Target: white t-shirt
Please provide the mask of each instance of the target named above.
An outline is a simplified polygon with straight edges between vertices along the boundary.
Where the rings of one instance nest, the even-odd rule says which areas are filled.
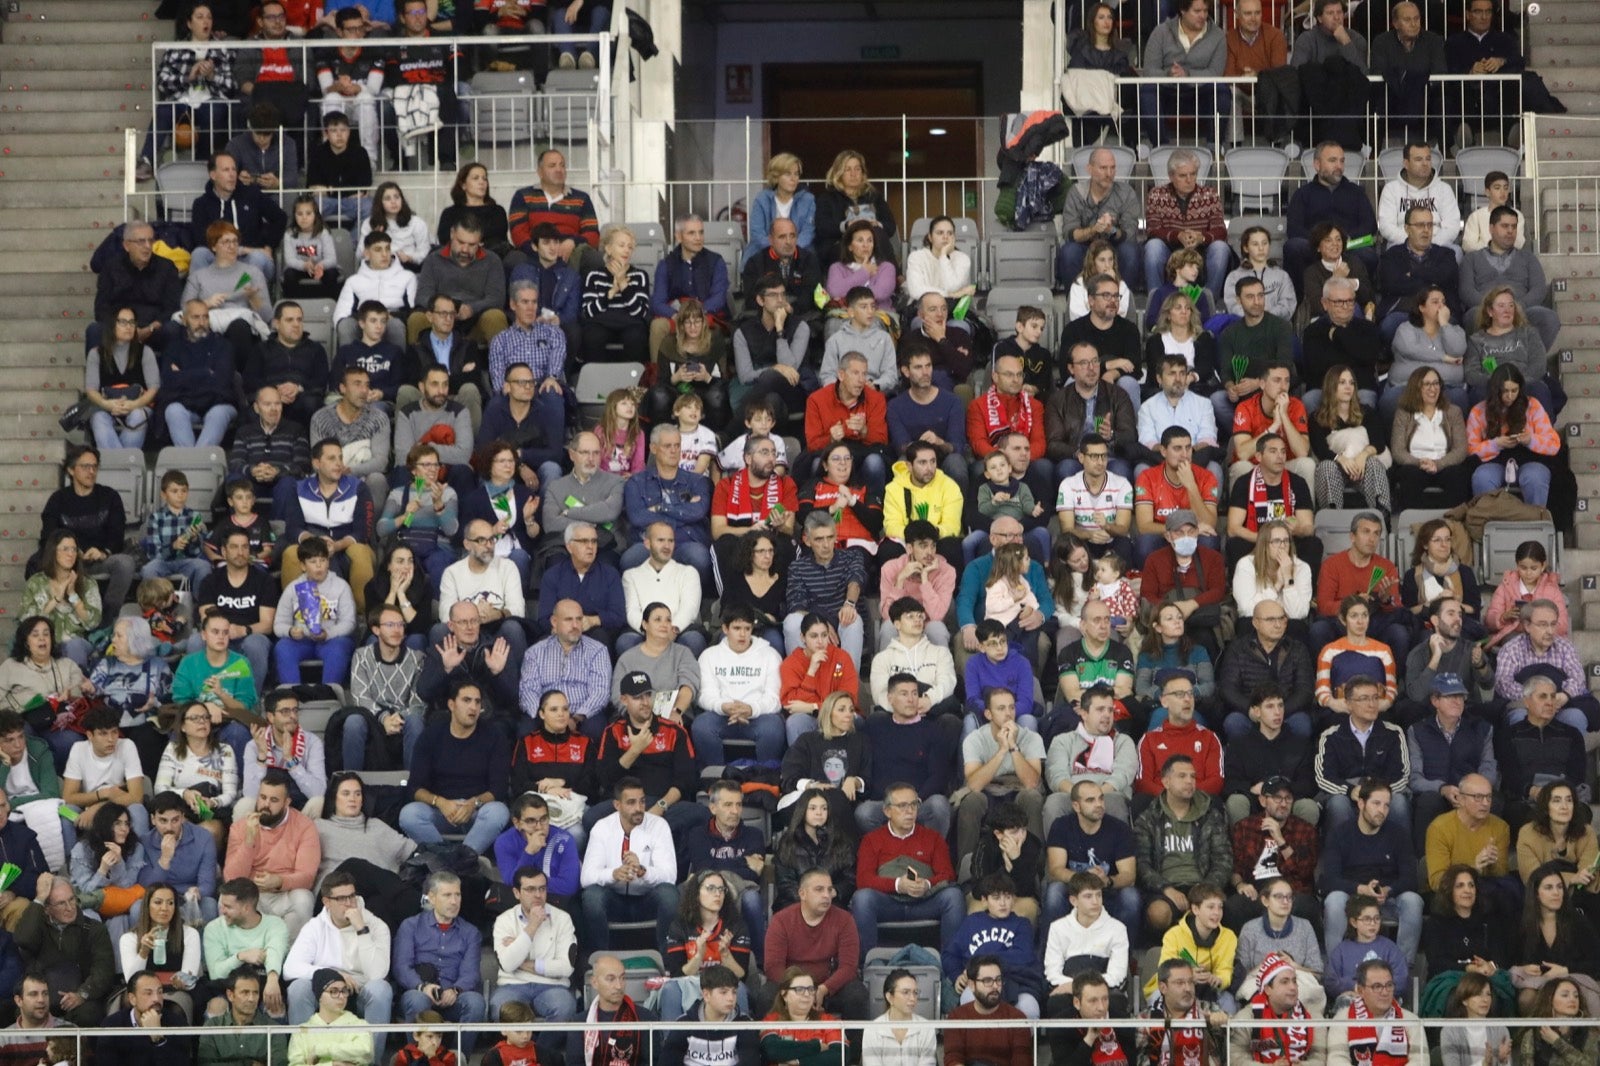
[[[124,787],[133,780],[141,779],[144,775],[136,747],[131,740],[124,738],[119,740],[112,754],[104,758],[96,756],[93,751],[92,742],[86,739],[77,743],[71,748],[63,777],[78,780],[82,789],[91,792],[103,787]]]
[[[1104,526],[1108,521],[1114,520],[1119,509],[1133,509],[1133,489],[1130,482],[1115,473],[1107,472],[1105,484],[1100,492],[1092,493],[1086,488],[1084,471],[1080,471],[1060,482],[1056,511],[1072,511],[1074,528],[1081,529]]]
[[[718,441],[715,433],[702,424],[689,434],[680,432],[681,444],[680,469],[693,471],[699,457],[708,454],[715,458],[718,451]]]

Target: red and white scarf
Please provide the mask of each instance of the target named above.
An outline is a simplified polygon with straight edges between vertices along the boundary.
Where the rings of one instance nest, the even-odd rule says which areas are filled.
[[[1266,986],[1283,972],[1294,974],[1294,966],[1286,956],[1270,952],[1263,961],[1257,973],[1258,991],[1249,1003],[1252,1015],[1258,1024],[1250,1041],[1251,1062],[1260,1063],[1299,1063],[1309,1055],[1312,1043],[1312,1032],[1307,1023],[1311,1015],[1297,998],[1294,1009],[1287,1017],[1275,1014],[1267,998]]]
[[[275,738],[267,755],[269,766],[279,768],[291,768],[300,764],[306,759],[308,744],[306,731],[297,728],[287,750],[282,752],[282,759],[280,760],[280,748]]]
[[[1114,768],[1115,731],[1105,736],[1095,736],[1088,733],[1082,722],[1075,731],[1085,746],[1073,762],[1072,773],[1076,775],[1085,772],[1103,774],[1110,774]]]
[[[1210,1045],[1208,1037],[1208,1023],[1198,1001],[1179,1017],[1168,1017],[1158,995],[1151,1003],[1152,1017],[1164,1019],[1167,1027],[1152,1033],[1146,1061],[1148,1066],[1200,1066],[1207,1062],[1207,1052]]]
[[[1285,519],[1293,515],[1294,511],[1290,475],[1287,469],[1282,472],[1279,486],[1280,490],[1280,501],[1269,500],[1265,479],[1261,468],[1258,463],[1252,471],[1249,487],[1249,505],[1246,509],[1245,517],[1246,527],[1252,531],[1257,531],[1262,515],[1272,503],[1278,503],[1282,512],[1281,517]],[[1269,520],[1279,515],[1268,513]]]
[[[754,499],[755,493],[749,470],[745,469],[734,477],[730,494],[728,509],[729,519],[757,521],[765,517],[775,505],[780,504],[781,494],[780,479],[775,473],[769,476],[765,483],[763,508],[755,509]]]
[[[1026,394],[1020,394],[1011,398],[1016,404],[1014,413],[1008,416],[1006,398],[994,385],[984,395],[984,430],[986,439],[996,445],[1001,434],[1015,431],[1031,437],[1034,419],[1033,409]]]
[[[1357,1025],[1347,1028],[1351,1061],[1369,1066],[1406,1066],[1410,1059],[1408,1030],[1402,1025],[1385,1026],[1367,1025]],[[1346,1016],[1352,1020],[1368,1021],[1372,1020],[1363,1000],[1358,996],[1353,1001]],[[1404,1018],[1402,1007],[1395,1003],[1387,1020],[1397,1021]]]
[[[589,1028],[584,1034],[584,1056],[582,1066],[630,1066],[641,1061],[641,1033],[636,1030],[619,1030],[603,1031]],[[639,1017],[636,1006],[630,997],[625,996],[612,1021],[619,1023],[637,1022]],[[589,1010],[586,1020],[592,1023],[599,1020],[600,1003],[597,998]],[[606,1054],[598,1060],[595,1053],[599,1049],[602,1035],[606,1038]]]

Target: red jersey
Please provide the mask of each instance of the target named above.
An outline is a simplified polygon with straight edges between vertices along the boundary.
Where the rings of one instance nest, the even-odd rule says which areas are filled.
[[[1262,408],[1262,393],[1258,392],[1237,405],[1232,426],[1232,434],[1246,434],[1253,438],[1261,436],[1274,421],[1274,416],[1267,415]],[[1308,421],[1304,405],[1301,401],[1292,397],[1284,397],[1280,402],[1288,403],[1288,420],[1301,435],[1308,433]],[[1252,462],[1258,462],[1258,458],[1252,457]],[[1296,458],[1291,454],[1290,459]]]
[[[1148,468],[1137,479],[1134,496],[1135,505],[1146,502],[1152,506],[1155,520],[1162,523],[1172,511],[1190,508],[1191,504],[1187,489],[1170,481],[1167,476],[1165,465]],[[1197,488],[1203,499],[1216,507],[1220,502],[1220,487],[1214,475],[1202,465],[1192,465]]]
[[[786,476],[773,475],[760,485],[752,485],[748,469],[721,479],[716,485],[710,514],[724,517],[731,526],[737,528],[748,527],[766,518],[775,504],[793,513],[799,509],[798,490],[793,480]]]

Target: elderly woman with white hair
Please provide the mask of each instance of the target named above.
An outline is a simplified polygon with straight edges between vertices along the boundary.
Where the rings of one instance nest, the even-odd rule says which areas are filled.
[[[651,315],[649,279],[642,268],[631,264],[637,241],[631,229],[620,224],[606,227],[601,239],[603,266],[585,272],[582,288],[579,319],[582,362],[624,362],[644,364],[648,361],[649,324]],[[621,352],[611,350],[613,343],[620,346]]]
[[[156,724],[157,710],[171,698],[173,674],[168,662],[157,654],[157,643],[147,621],[137,614],[117,618],[113,628],[111,642],[106,654],[91,670],[89,681],[97,693],[122,714],[120,724],[124,735],[133,741],[152,780],[167,738],[160,733]]]

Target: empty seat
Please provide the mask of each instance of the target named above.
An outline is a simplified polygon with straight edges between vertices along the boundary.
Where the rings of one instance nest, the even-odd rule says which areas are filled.
[[[727,265],[731,283],[735,282],[739,273],[739,265],[743,256],[744,232],[740,223],[729,220],[709,220],[704,222],[705,236],[705,247],[721,256]]]
[[[125,512],[125,521],[130,526],[141,526],[148,508],[147,483],[147,470],[143,450],[135,448],[106,449],[100,453],[98,483],[116,490],[121,498]]]
[[[1022,232],[1004,232],[990,237],[987,246],[987,261],[990,280],[995,287],[1010,284],[1050,285],[1054,275],[1057,240],[1052,232],[1031,230]]]
[[[1493,588],[1505,572],[1514,568],[1517,548],[1525,541],[1538,541],[1544,545],[1549,570],[1559,573],[1561,561],[1561,539],[1550,520],[1531,521],[1492,521],[1485,526],[1481,548],[1482,564],[1478,576],[1480,584]]]
[[[636,243],[632,264],[644,270],[652,279],[656,265],[671,245],[660,223],[652,222],[629,222],[625,224],[635,237]]]
[[[575,385],[576,397],[581,407],[596,409],[595,414],[603,407],[607,395],[615,389],[638,387],[645,369],[643,365],[634,363],[592,363],[582,366]]]
[[[536,114],[537,87],[532,71],[499,72],[483,71],[473,76],[470,83],[472,93],[464,101],[469,108],[473,139],[476,144],[506,144],[525,143],[532,140],[537,129]]]
[[[1500,146],[1478,146],[1460,149],[1456,154],[1454,160],[1459,177],[1458,195],[1464,214],[1488,203],[1484,188],[1484,179],[1491,171],[1501,171],[1514,180],[1520,169],[1520,154],[1516,149]]]
[[[1404,167],[1405,151],[1403,145],[1382,150],[1378,156],[1379,179],[1386,182],[1400,177]]]
[[[155,179],[160,198],[162,216],[170,221],[185,222],[190,221],[193,201],[203,193],[209,179],[207,164],[202,161],[178,161],[162,165],[157,171]]]
[[[549,71],[542,96],[542,105],[550,139],[557,142],[587,141],[589,120],[594,116],[598,104],[599,70],[557,70]]]
[[[1281,262],[1286,238],[1286,218],[1281,215],[1263,215],[1234,216],[1226,221],[1229,244],[1237,250],[1240,245],[1243,233],[1248,229],[1258,226],[1268,230],[1270,246],[1269,257]]]
[[[919,993],[919,998],[915,1011],[917,1017],[932,1021],[942,1016],[940,1008],[941,976],[938,966],[930,965],[913,965],[904,967],[916,980]],[[875,1004],[883,1002],[883,988],[888,974],[898,967],[890,966],[890,960],[899,952],[892,948],[874,948],[868,953],[861,971],[866,988],[868,1003]]]
[[[1279,149],[1266,147],[1241,147],[1230,150],[1225,158],[1229,194],[1237,199],[1240,211],[1277,211],[1282,205],[1283,181],[1290,160]]]
[[[1048,344],[1055,335],[1051,330],[1051,321],[1054,317],[1052,294],[1048,287],[1023,285],[997,285],[985,298],[984,315],[998,338],[1008,337],[1015,332],[1016,311],[1023,306],[1039,307],[1047,316],[1045,339]],[[981,361],[987,363],[986,357]]]

